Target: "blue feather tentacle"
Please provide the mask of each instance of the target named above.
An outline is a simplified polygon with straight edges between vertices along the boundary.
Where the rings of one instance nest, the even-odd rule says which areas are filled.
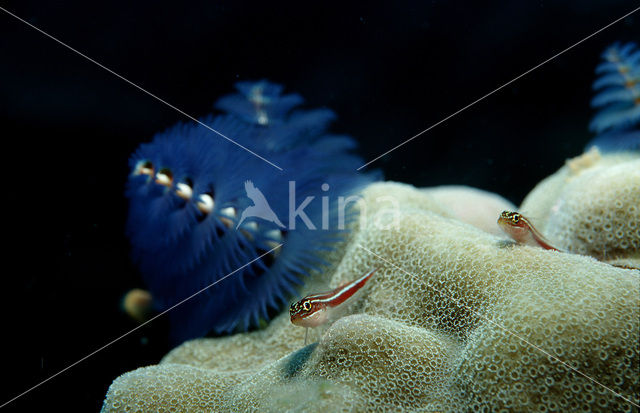
[[[599,76],[593,84],[593,89],[597,91],[591,103],[592,107],[599,109],[589,125],[590,129],[598,134],[586,147],[596,146],[604,151],[637,150],[639,146],[637,126],[640,122],[640,51],[635,43],[630,42],[626,44],[616,43],[606,49],[602,56],[603,62],[597,66],[596,72]]]
[[[130,203],[127,231],[132,247],[132,258],[137,262],[159,310],[168,308],[213,283],[282,242],[280,249],[245,267],[170,312],[173,340],[177,343],[209,332],[224,333],[255,327],[272,313],[283,308],[310,271],[323,269],[328,263],[319,255],[346,234],[338,225],[337,199],[356,193],[360,188],[378,177],[377,173],[359,174],[354,171],[362,163],[358,157],[348,152],[356,146],[351,137],[327,134],[327,128],[336,115],[327,109],[301,110],[296,108],[303,100],[298,94],[282,94],[282,86],[263,81],[236,84],[239,93],[221,98],[215,105],[227,114],[204,117],[201,121],[282,167],[280,171],[236,146],[219,139],[203,126],[195,123],[182,123],[156,135],[152,142],[141,145],[129,161],[132,169],[126,193]],[[275,217],[249,216],[244,212],[258,210],[258,192],[262,195]],[[297,217],[291,210],[300,207],[309,196],[311,200]],[[329,210],[324,212],[321,197],[329,197]],[[307,227],[303,214],[316,229]],[[324,221],[330,222],[329,228],[322,228]],[[293,188],[296,197],[289,200]]]

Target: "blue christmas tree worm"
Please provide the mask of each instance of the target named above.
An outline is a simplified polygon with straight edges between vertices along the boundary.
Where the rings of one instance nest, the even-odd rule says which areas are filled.
[[[637,127],[640,120],[640,51],[635,43],[630,42],[626,44],[616,43],[606,49],[602,56],[603,62],[597,66],[596,72],[599,76],[593,84],[593,88],[597,93],[592,100],[591,105],[599,110],[590,123],[590,130],[598,134],[587,146],[596,146],[603,151],[640,150],[640,132]]]
[[[282,243],[282,247],[169,312],[174,343],[211,332],[226,333],[258,326],[260,320],[268,320],[272,312],[286,307],[290,298],[311,270],[324,268],[322,253],[332,249],[335,241],[343,236],[344,229],[339,225],[338,200],[354,193],[377,177],[378,173],[358,174],[355,170],[363,161],[349,152],[356,146],[351,137],[327,134],[327,128],[335,116],[329,109],[299,110],[302,99],[298,94],[282,94],[282,87],[265,81],[237,83],[239,93],[221,98],[215,106],[227,113],[203,118],[202,122],[280,165],[280,171],[234,145],[218,138],[203,126],[195,123],[182,123],[156,135],[151,143],[142,144],[129,161],[132,169],[126,193],[130,203],[127,231],[132,247],[133,258],[140,268],[158,310],[166,309]]]

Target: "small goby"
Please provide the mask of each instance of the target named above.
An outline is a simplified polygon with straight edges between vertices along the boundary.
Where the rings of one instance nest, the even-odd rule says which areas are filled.
[[[563,251],[551,245],[547,239],[537,230],[529,220],[520,213],[509,211],[503,211],[497,221],[498,224],[502,230],[518,243],[534,246],[538,246],[548,250]]]
[[[545,249],[563,252],[568,252],[552,246],[546,238],[532,225],[530,221],[521,214],[516,212],[507,211],[503,211],[497,222],[503,231],[516,241],[516,242],[533,246],[538,246]],[[612,263],[608,264],[618,268],[633,270],[640,270],[640,268],[624,264]]]
[[[303,327],[315,327],[324,324],[328,319],[327,309],[335,307],[341,304],[356,293],[361,288],[378,269],[374,269],[361,277],[353,281],[343,285],[331,291],[323,293],[309,295],[294,303],[290,307],[290,316],[292,324]]]

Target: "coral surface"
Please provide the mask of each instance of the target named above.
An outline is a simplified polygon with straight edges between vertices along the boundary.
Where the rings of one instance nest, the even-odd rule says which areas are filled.
[[[361,208],[366,211],[338,252],[326,257],[337,264],[332,274],[316,273],[307,288],[335,287],[373,268],[380,268],[358,295],[343,304],[346,316],[309,333],[313,343],[303,347],[304,329],[291,325],[286,312],[279,315],[263,330],[221,338],[195,339],[171,351],[159,364],[129,372],[115,380],[106,396],[103,411],[483,411],[633,411],[640,402],[640,271],[614,267],[591,256],[517,245],[460,219],[466,215],[431,191],[393,183],[374,183],[364,190]],[[600,156],[568,166],[541,183],[527,198],[524,206],[552,238],[570,251],[599,255],[602,245],[618,259],[635,259],[637,252],[638,221],[640,166],[638,158]],[[496,202],[491,195],[476,202]]]
[[[611,155],[601,158],[594,150],[571,160],[559,172],[540,183],[525,199],[522,205],[522,211],[533,218],[537,227],[555,246],[573,252],[594,257],[608,262],[627,261],[640,268],[640,159],[636,156],[628,154]]]

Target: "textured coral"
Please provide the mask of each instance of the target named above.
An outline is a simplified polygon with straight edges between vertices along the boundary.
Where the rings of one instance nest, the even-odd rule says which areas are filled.
[[[343,304],[346,316],[309,334],[317,342],[303,348],[304,329],[289,324],[287,313],[280,314],[264,330],[222,338],[193,340],[171,351],[159,365],[136,370],[115,380],[106,396],[103,411],[176,409],[183,411],[497,411],[632,411],[640,401],[640,272],[613,267],[591,257],[513,244],[457,219],[455,214],[428,192],[398,184],[380,183],[369,186],[363,193],[367,213],[344,246],[344,255],[332,255],[337,265],[333,274],[315,275],[315,285],[335,286],[375,267],[380,268],[359,294]],[[589,166],[577,175],[566,167],[542,185],[556,189],[556,199],[568,199],[583,174],[595,174],[589,179],[616,177],[620,180],[608,189],[600,186],[598,206],[628,211],[633,197],[624,198],[620,209],[613,194],[626,193],[624,187],[634,182],[624,160],[603,157],[596,175]],[[554,206],[553,195],[538,188],[539,203],[532,193],[528,205]],[[577,228],[581,220],[579,210],[565,218]],[[390,201],[376,200],[382,195],[394,197],[400,210]],[[555,213],[540,209],[542,215],[553,218]],[[591,208],[589,202],[575,208]]]
[[[507,200],[495,194],[485,191],[473,188],[462,186],[442,186],[425,189],[424,192],[430,195],[438,202],[447,207],[448,211],[453,214],[455,218],[495,235],[499,235],[503,232],[496,223],[496,218],[503,210],[514,210],[515,206]]]
[[[188,410],[195,411],[211,411],[221,404],[222,400],[221,393],[228,387],[239,382],[238,374],[226,375],[211,370],[176,364],[167,363],[138,369],[127,373],[119,377],[117,386],[112,386],[109,394],[110,400],[106,401],[104,408],[113,411],[152,412],[172,412]]]
[[[640,159],[631,155],[610,156],[603,158],[598,158],[591,152],[571,161],[556,174],[539,184],[523,202],[522,209],[527,215],[532,217],[536,225],[555,246],[574,252],[595,257],[604,260],[618,260],[623,259],[640,264]]]

